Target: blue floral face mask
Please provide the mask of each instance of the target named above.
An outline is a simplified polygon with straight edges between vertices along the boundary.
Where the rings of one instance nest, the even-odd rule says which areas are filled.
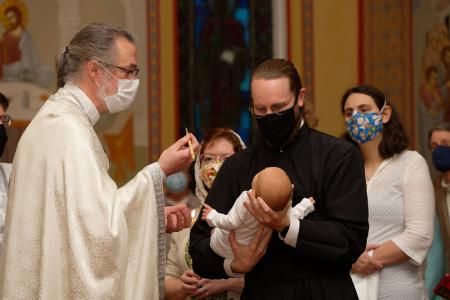
[[[385,104],[380,112],[381,113],[371,112],[364,114],[360,112],[354,113],[350,119],[346,121],[346,130],[347,132],[353,140],[359,143],[363,143],[363,144],[372,140],[383,130],[382,113],[384,109]]]

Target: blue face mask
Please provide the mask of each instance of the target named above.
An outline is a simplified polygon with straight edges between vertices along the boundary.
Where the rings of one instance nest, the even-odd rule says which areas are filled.
[[[358,112],[353,114],[351,118],[346,122],[346,130],[347,132],[353,140],[359,143],[364,143],[368,142],[372,140],[383,130],[382,113],[371,112],[365,114]]]
[[[437,170],[441,172],[445,172],[450,171],[450,146],[443,146],[439,145],[433,150],[432,155],[432,160],[434,165]]]
[[[167,177],[165,184],[168,190],[173,193],[179,193],[183,192],[187,188],[188,182],[187,175],[183,172],[178,172]]]

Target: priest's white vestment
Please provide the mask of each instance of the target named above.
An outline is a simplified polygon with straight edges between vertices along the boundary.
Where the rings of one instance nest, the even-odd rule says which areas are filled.
[[[157,163],[147,166],[123,187],[118,188],[108,174],[109,163],[89,118],[76,96],[81,94],[87,97],[81,90],[73,86],[62,88],[46,102],[25,131],[18,145],[13,164],[6,217],[5,233],[0,262],[0,293],[2,299],[155,299],[164,297],[165,246],[164,203],[162,184],[164,174]]]

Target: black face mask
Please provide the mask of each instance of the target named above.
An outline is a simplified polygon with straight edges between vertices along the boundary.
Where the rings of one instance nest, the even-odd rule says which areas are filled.
[[[3,154],[8,138],[4,124],[0,124],[0,156],[3,155]]]
[[[263,117],[256,118],[257,123],[260,130],[263,136],[270,145],[275,146],[283,146],[288,140],[294,130],[298,120],[295,115],[295,111],[296,103],[294,106],[286,110],[281,113],[275,113],[269,114]]]

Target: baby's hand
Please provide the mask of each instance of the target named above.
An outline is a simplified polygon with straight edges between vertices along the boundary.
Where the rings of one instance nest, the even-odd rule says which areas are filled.
[[[213,208],[206,204],[203,204],[204,208],[203,209],[202,216],[202,220],[206,220],[208,215],[213,209]]]

